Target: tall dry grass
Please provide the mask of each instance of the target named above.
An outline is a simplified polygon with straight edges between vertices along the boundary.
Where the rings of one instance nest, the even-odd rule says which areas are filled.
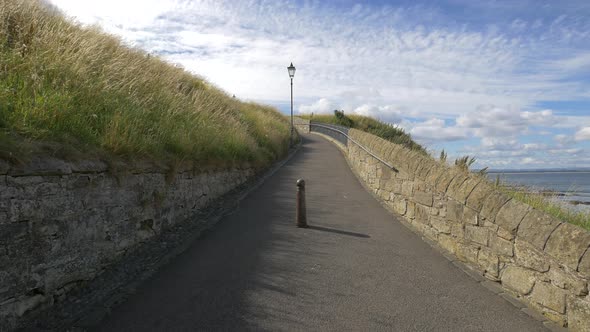
[[[0,158],[9,159],[34,150],[34,142],[55,142],[80,152],[101,151],[111,154],[161,159],[187,159],[208,163],[236,164],[244,162],[265,164],[283,155],[288,148],[289,122],[273,108],[251,103],[244,103],[231,97],[204,80],[143,51],[126,46],[119,39],[104,33],[95,27],[87,28],[73,23],[58,12],[37,0],[0,0]],[[22,145],[23,140],[33,144]]]

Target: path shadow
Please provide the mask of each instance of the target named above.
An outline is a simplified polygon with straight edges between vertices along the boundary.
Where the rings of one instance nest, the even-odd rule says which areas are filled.
[[[319,226],[312,225],[307,227],[310,229],[322,231],[333,233],[361,238],[370,238],[370,236],[365,234],[341,230],[330,228]]]

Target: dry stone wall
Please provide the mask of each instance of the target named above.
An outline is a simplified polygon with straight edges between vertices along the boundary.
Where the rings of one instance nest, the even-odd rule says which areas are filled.
[[[578,227],[558,220],[521,202],[514,200],[493,188],[483,177],[443,165],[432,159],[372,135],[356,130],[350,130],[349,135],[378,156],[397,168],[397,172],[388,168],[350,141],[345,150],[351,166],[371,190],[388,206],[403,218],[406,224],[454,255],[459,260],[473,267],[488,279],[499,283],[504,289],[520,299],[552,321],[576,331],[590,331],[590,298],[588,294],[588,284],[590,277],[590,232]]]
[[[241,184],[254,175],[253,169],[229,169],[197,172],[189,163],[167,170],[156,165],[136,163],[132,165],[108,166],[101,162],[88,161],[71,163],[55,159],[45,158],[33,160],[27,165],[15,168],[0,161],[0,329],[9,328],[30,311],[49,306],[65,297],[68,290],[86,280],[92,279],[123,254],[172,225],[190,218],[211,201]],[[117,173],[112,169],[126,169]]]

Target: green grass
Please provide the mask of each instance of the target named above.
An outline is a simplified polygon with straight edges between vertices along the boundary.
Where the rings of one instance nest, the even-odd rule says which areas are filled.
[[[94,28],[85,28],[73,23],[37,0],[0,0],[0,158],[12,161],[26,158],[28,153],[40,153],[43,149],[38,146],[51,146],[60,151],[75,151],[81,156],[93,154],[162,160],[187,160],[231,166],[245,163],[263,166],[283,156],[288,149],[289,135],[289,124],[286,118],[273,108],[252,103],[245,103],[233,98],[204,80],[143,51],[127,47],[121,41]]]
[[[544,212],[564,222],[570,223],[581,227],[590,230],[590,213],[579,211],[575,211],[564,206],[565,202],[561,203],[557,201],[560,198],[547,193],[541,193],[536,191],[531,188],[521,187],[523,186],[515,187],[496,183],[496,188],[516,200],[527,204],[534,208]]]
[[[364,131],[387,140],[394,143],[402,145],[412,150],[428,155],[425,149],[419,144],[414,141],[409,134],[405,132],[402,128],[366,116],[356,115],[344,115],[341,111],[335,112],[334,115],[314,115],[312,119],[310,116],[304,115],[303,118],[310,119],[315,122],[320,122],[339,125]]]

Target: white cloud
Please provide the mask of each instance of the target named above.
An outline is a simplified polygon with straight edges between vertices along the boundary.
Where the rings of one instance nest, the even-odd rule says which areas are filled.
[[[590,127],[586,127],[582,128],[576,132],[575,137],[576,141],[579,141],[590,140]]]
[[[336,109],[338,109],[336,104],[325,98],[322,98],[317,101],[309,105],[301,105],[299,108],[299,113],[306,114],[314,113],[317,114],[325,114],[332,113]]]
[[[413,138],[425,143],[431,143],[443,141],[455,141],[468,138],[469,134],[464,128],[454,127],[447,127],[444,120],[436,118],[432,118],[423,122],[417,123],[409,123],[405,124]]]
[[[473,129],[475,135],[481,137],[500,137],[513,136],[527,133],[531,126],[550,125],[557,121],[550,110],[546,110],[537,112],[531,112],[527,111],[523,112],[513,108],[502,108],[491,106],[481,106],[475,111],[459,116],[456,121],[458,127],[469,128]]]

